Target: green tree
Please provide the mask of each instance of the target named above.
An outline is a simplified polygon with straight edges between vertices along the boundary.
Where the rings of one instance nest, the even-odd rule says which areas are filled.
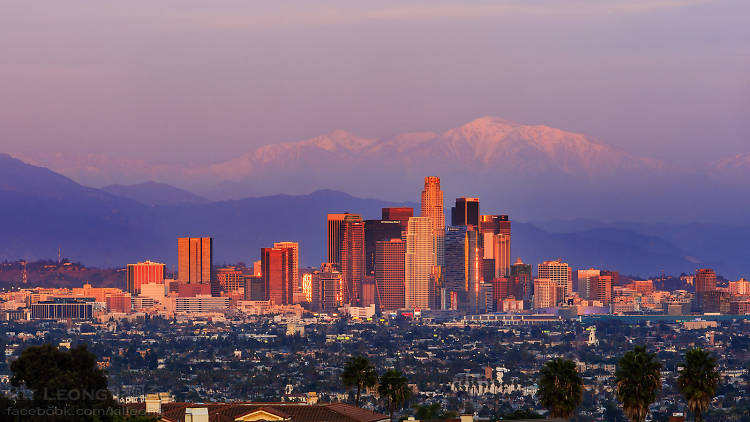
[[[656,399],[657,394],[661,387],[661,378],[660,371],[662,366],[655,354],[647,353],[645,346],[636,346],[633,350],[626,353],[620,360],[615,374],[616,392],[617,398],[622,404],[625,415],[633,422],[643,422],[648,414],[649,407]]]
[[[23,350],[19,358],[11,363],[11,384],[16,387],[24,387],[32,392],[32,399],[18,406],[32,406],[38,408],[57,409],[65,413],[62,417],[56,416],[56,420],[110,420],[114,409],[120,408],[107,387],[107,379],[103,371],[97,367],[95,355],[87,350],[86,345],[80,345],[64,352],[49,344],[33,346]],[[100,411],[106,416],[84,416],[93,414]],[[67,415],[72,415],[67,419]]]
[[[685,398],[689,409],[694,413],[696,421],[703,421],[702,415],[707,409],[711,400],[715,395],[720,379],[720,375],[716,367],[716,359],[712,357],[709,353],[700,348],[696,348],[686,352],[682,368],[679,372],[678,384],[680,391]]]
[[[573,361],[556,358],[546,363],[540,372],[539,387],[538,393],[540,398],[540,403],[550,411],[550,415],[554,418],[565,418],[569,419],[580,404],[582,400],[583,382],[576,369],[576,365]]]
[[[341,376],[343,384],[348,388],[356,387],[355,405],[359,406],[361,391],[363,389],[376,386],[377,380],[377,374],[374,367],[371,364],[364,356],[355,356],[348,361]]]
[[[440,418],[441,414],[441,407],[439,403],[434,403],[427,405],[417,405],[414,407],[415,411],[415,418],[419,420],[425,420],[436,419]]]
[[[391,422],[393,419],[393,414],[397,407],[401,406],[408,400],[411,395],[411,390],[408,384],[408,379],[399,371],[395,369],[388,369],[380,378],[378,392],[379,396],[387,402]]]

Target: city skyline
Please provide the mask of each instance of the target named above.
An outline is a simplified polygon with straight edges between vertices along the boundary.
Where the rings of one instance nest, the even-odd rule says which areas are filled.
[[[345,0],[136,0],[104,2],[38,0],[0,5],[0,347],[0,419],[11,421],[171,422],[180,421],[373,422],[628,421],[633,422],[750,421],[750,98],[750,3],[746,0]]]

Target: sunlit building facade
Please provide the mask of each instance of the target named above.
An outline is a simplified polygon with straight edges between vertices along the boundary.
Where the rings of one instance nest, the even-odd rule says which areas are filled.
[[[181,283],[209,284],[212,280],[213,254],[213,241],[211,237],[197,238],[186,238],[178,238],[178,281]]]
[[[140,293],[141,285],[151,283],[163,284],[164,282],[165,264],[148,261],[132,264],[128,264],[126,271],[126,291],[133,294]]]
[[[406,247],[405,242],[400,239],[392,239],[390,240],[377,242],[376,264],[375,275],[377,292],[380,309],[385,311],[401,309],[405,307],[405,259]]]
[[[340,239],[341,243],[340,258],[340,270],[342,274],[344,283],[344,302],[350,304],[359,304],[361,300],[361,289],[366,267],[365,258],[365,240],[364,223],[360,215],[353,214],[346,215],[340,226]]]
[[[409,220],[406,238],[405,269],[405,307],[409,309],[425,309],[429,308],[431,300],[430,294],[433,271],[436,264],[436,255],[434,251],[432,223],[430,217],[413,217]]]
[[[292,278],[293,288],[294,291],[298,291],[300,287],[299,286],[299,266],[300,260],[299,247],[299,243],[295,242],[274,242],[274,248],[285,249],[290,249],[291,253]]]
[[[538,264],[537,278],[542,279],[548,279],[557,283],[557,292],[556,297],[559,302],[572,292],[572,284],[570,268],[568,264],[559,259],[557,260],[544,261],[543,263]]]
[[[427,176],[424,181],[424,188],[421,194],[421,217],[429,217],[431,222],[432,233],[434,245],[433,247],[436,258],[436,266],[444,267],[444,244],[445,222],[444,201],[443,192],[441,189],[440,178],[436,176]]]

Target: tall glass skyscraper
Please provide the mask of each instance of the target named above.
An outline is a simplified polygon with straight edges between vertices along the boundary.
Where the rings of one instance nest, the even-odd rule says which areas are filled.
[[[429,309],[430,301],[431,280],[436,262],[436,257],[434,250],[432,223],[430,217],[411,217],[408,224],[405,260],[405,307],[411,309]]]
[[[436,176],[427,176],[424,181],[424,188],[421,194],[421,217],[430,217],[434,244],[433,248],[436,256],[436,265],[440,267],[444,267],[444,243],[445,223],[444,204],[443,193],[440,186],[440,178]]]

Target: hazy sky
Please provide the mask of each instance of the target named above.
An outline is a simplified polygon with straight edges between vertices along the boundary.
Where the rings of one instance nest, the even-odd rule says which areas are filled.
[[[669,0],[381,1],[182,0],[62,1],[0,0],[0,151],[29,154],[40,149],[113,154],[167,162],[220,160],[263,144],[302,139],[340,127],[365,136],[386,136],[403,131],[444,130],[483,115],[495,115],[526,123],[541,123],[587,134],[639,154],[695,161],[750,151],[750,1]]]

